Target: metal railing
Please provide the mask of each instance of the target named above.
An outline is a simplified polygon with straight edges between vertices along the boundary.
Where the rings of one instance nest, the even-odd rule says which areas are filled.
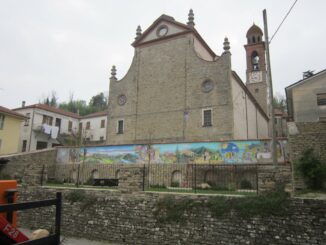
[[[221,165],[211,164],[153,164],[144,166],[144,181],[143,185],[145,191],[156,191],[179,192],[210,193],[214,194],[223,193],[257,193],[258,189],[258,169],[256,164],[225,164]]]
[[[50,199],[38,201],[28,202],[15,203],[11,204],[6,204],[0,205],[0,213],[11,213],[15,211],[22,210],[33,209],[43,207],[51,206],[55,206],[55,230],[54,234],[51,234],[47,237],[46,237],[39,239],[17,243],[15,244],[20,245],[59,245],[60,243],[60,231],[61,219],[62,197],[62,193],[58,192],[55,199]]]
[[[40,182],[41,186],[45,185],[49,185],[73,187],[81,188],[90,187],[101,187],[114,188],[112,189],[118,188],[119,183],[119,179],[121,164],[112,164],[108,165],[104,164],[82,163],[76,164],[67,164],[60,166],[61,170],[56,176],[52,176],[48,179],[44,165],[40,171]],[[55,171],[59,171],[57,166]]]

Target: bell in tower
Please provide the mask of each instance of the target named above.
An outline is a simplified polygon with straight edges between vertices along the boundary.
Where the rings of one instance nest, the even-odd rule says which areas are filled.
[[[263,40],[263,33],[261,29],[257,25],[253,24],[247,32],[246,36],[247,40],[247,44],[244,46],[246,51],[246,61],[247,65],[246,76],[246,85],[252,94],[265,112],[268,114],[268,88],[266,76],[267,74],[266,68],[265,51],[265,44]]]

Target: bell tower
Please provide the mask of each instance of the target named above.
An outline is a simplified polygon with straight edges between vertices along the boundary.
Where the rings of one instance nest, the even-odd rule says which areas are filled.
[[[268,85],[266,77],[267,72],[266,69],[265,48],[265,44],[263,40],[262,41],[263,34],[262,30],[256,25],[254,23],[249,29],[246,36],[247,38],[247,43],[244,47],[246,51],[246,61],[247,65],[246,76],[246,85],[247,87],[260,105],[267,115],[269,115]]]

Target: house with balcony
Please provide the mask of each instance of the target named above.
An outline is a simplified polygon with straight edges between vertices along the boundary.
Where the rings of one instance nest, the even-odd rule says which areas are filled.
[[[38,150],[62,145],[64,144],[62,135],[70,135],[73,133],[73,129],[78,129],[78,127],[80,116],[77,114],[65,111],[57,108],[42,104],[37,104],[26,106],[23,103],[22,107],[14,109],[14,111],[24,115],[28,118],[21,127],[21,137],[20,148],[22,152]]]
[[[21,152],[38,150],[42,149],[51,148],[56,146],[69,145],[92,144],[96,143],[98,144],[105,141],[106,132],[106,125],[107,111],[96,113],[83,117],[75,113],[70,112],[54,107],[42,104],[37,104],[26,106],[23,102],[22,107],[13,110],[23,115],[27,118],[21,127],[21,140],[19,146]],[[104,138],[101,138],[102,134]]]

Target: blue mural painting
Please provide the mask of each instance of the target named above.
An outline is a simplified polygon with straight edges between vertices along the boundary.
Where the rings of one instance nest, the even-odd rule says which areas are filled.
[[[245,164],[271,162],[272,158],[271,149],[271,141],[255,140],[253,141],[238,141],[216,142],[203,142],[189,143],[167,144],[137,145],[103,146],[86,147],[79,149],[79,157],[75,158],[81,161],[92,163],[102,163],[106,164],[119,163],[126,164],[143,163],[186,163],[209,164]],[[277,153],[279,162],[283,162],[287,160],[287,154],[286,145],[287,141],[277,141]],[[59,148],[57,156],[65,156],[60,159],[66,162],[70,158],[66,156],[67,152],[65,148]],[[57,157],[57,161],[60,161],[59,157]]]

